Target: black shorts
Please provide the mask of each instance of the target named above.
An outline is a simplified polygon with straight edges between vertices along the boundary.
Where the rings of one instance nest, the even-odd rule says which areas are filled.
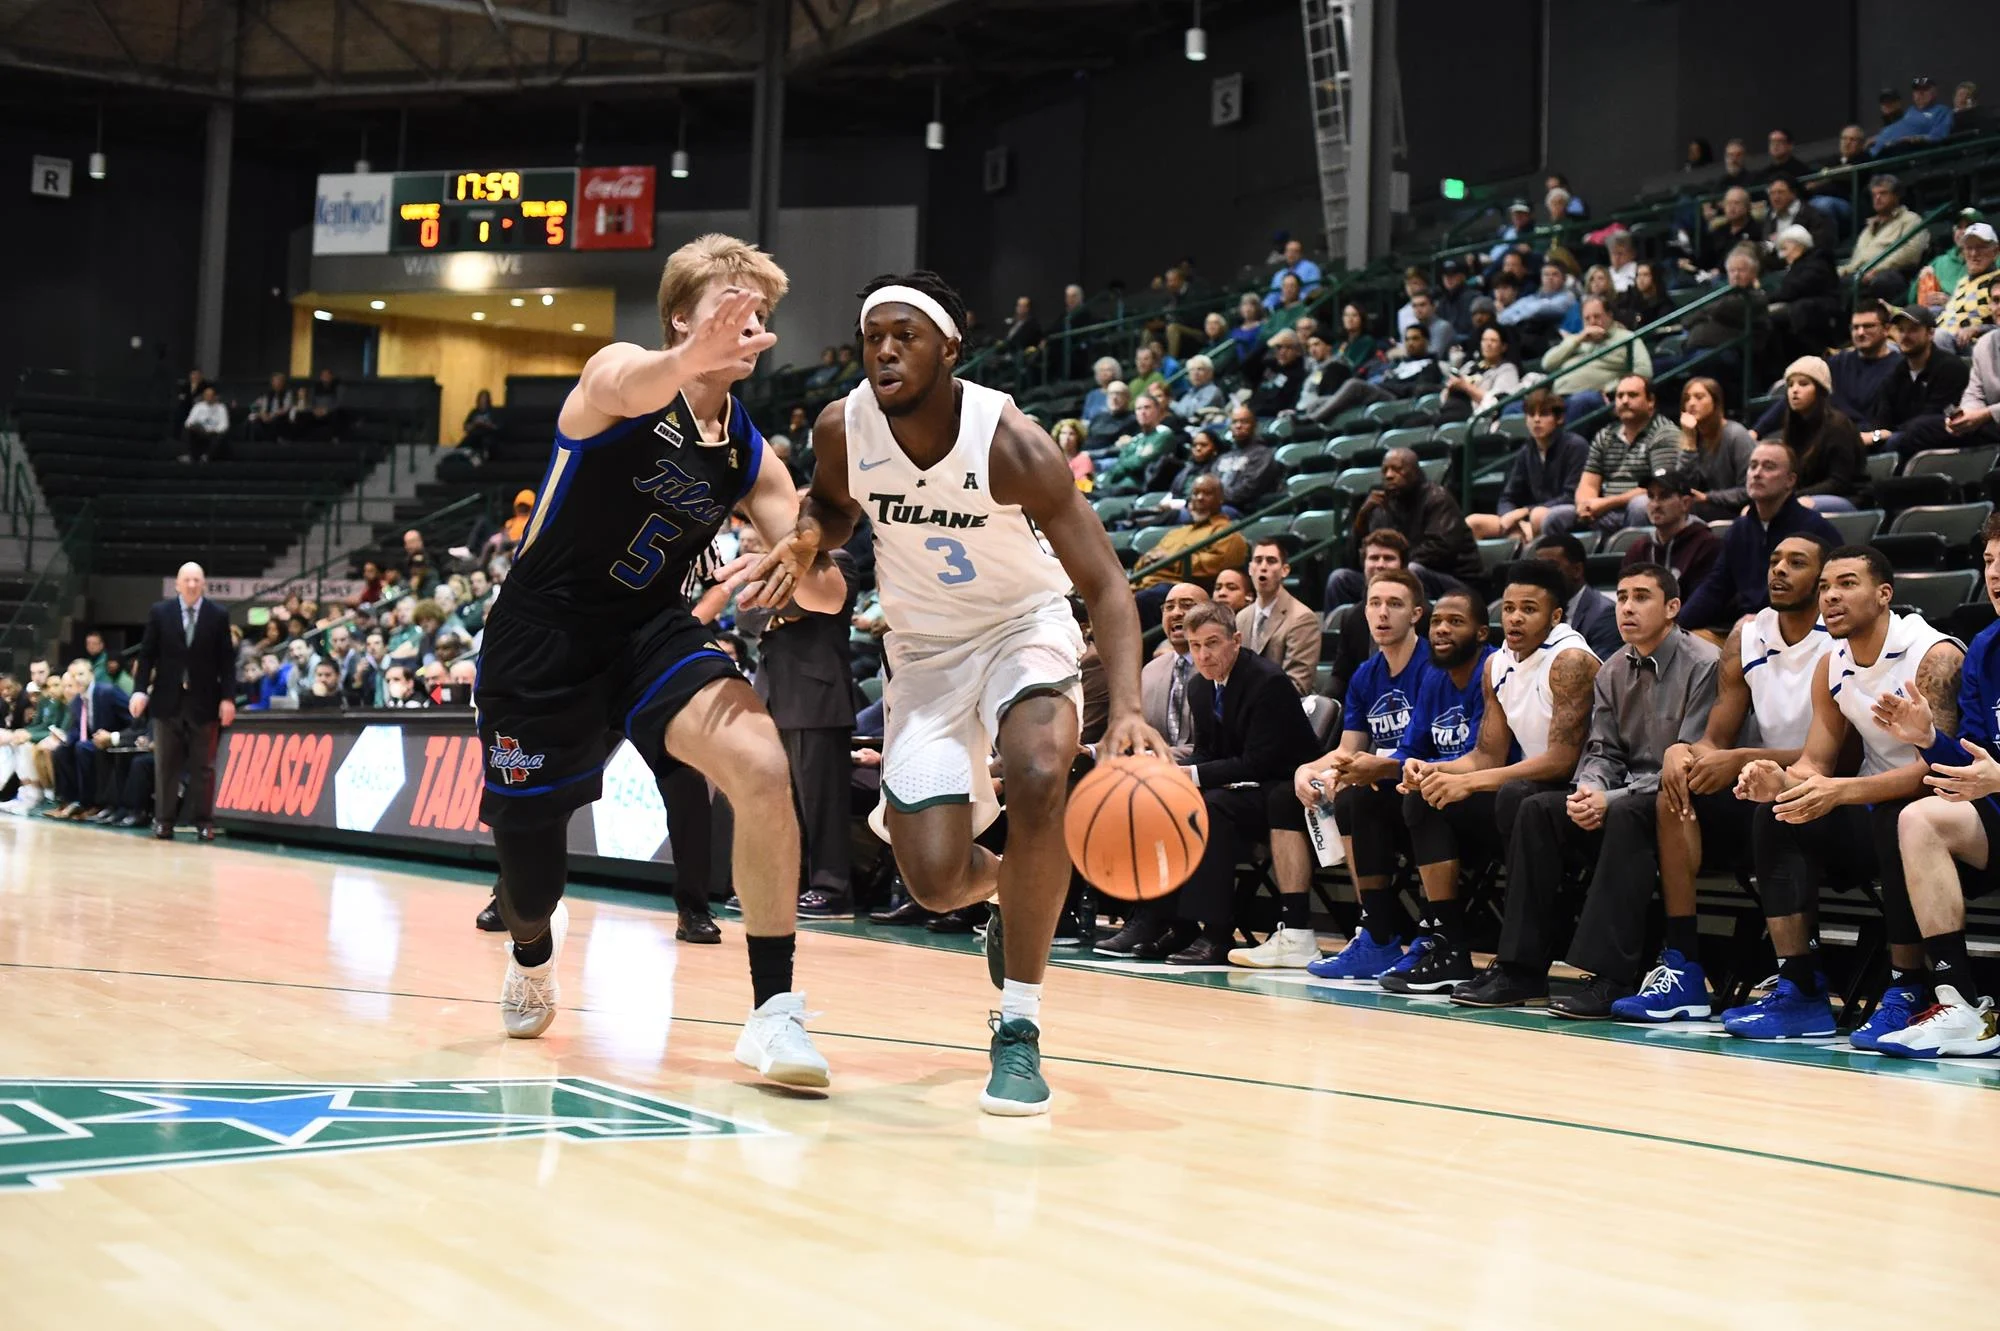
[[[656,776],[663,777],[682,766],[665,751],[666,726],[696,693],[714,680],[743,677],[704,624],[683,607],[672,607],[635,629],[565,615],[547,601],[512,589],[502,593],[486,623],[474,693],[486,766],[480,818],[489,825],[524,816],[542,820],[595,802],[602,790],[602,772],[621,741],[629,741]]]
[[[1972,802],[1985,837],[1988,849],[1987,864],[1984,869],[1976,869],[1961,862],[1958,867],[1962,893],[1967,900],[1978,898],[2000,888],[2000,809],[1996,809],[1994,799],[1982,798]]]

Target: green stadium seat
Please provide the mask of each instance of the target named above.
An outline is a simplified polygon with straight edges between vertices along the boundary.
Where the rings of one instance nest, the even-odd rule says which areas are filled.
[[[1294,474],[1286,479],[1286,490],[1288,495],[1295,498],[1302,497],[1316,492],[1336,488],[1338,481],[1338,476],[1327,472]],[[1377,474],[1374,469],[1366,469],[1372,474]]]
[[[1845,513],[1827,513],[1822,515],[1840,534],[1843,544],[1865,544],[1875,537],[1880,529],[1884,516],[1883,510],[1868,509]]]
[[[1308,462],[1323,457],[1323,450],[1317,443],[1286,443],[1274,450],[1274,457],[1279,465],[1289,471],[1298,471],[1305,470]]]
[[[1899,459],[1895,453],[1870,454],[1864,461],[1870,481],[1876,481],[1887,479],[1895,475]]]
[[[1933,532],[1943,537],[1950,549],[1961,551],[1970,545],[1993,510],[1991,502],[1981,501],[1976,503],[1945,505],[1922,505],[1902,510],[1892,519],[1887,530],[1890,534],[1908,532]]]
[[[1901,474],[1907,476],[1943,474],[1961,486],[1977,485],[1993,467],[1996,457],[2000,457],[2000,447],[1982,446],[1957,449],[1936,449],[1920,451],[1909,459]]]
[[[1170,528],[1166,526],[1152,526],[1138,529],[1133,535],[1132,547],[1137,553],[1144,555],[1158,545]]]
[[[1516,558],[1519,542],[1513,537],[1480,539],[1476,543],[1483,570],[1489,576],[1503,565]]]
[[[1291,520],[1291,532],[1302,544],[1314,544],[1340,535],[1344,527],[1339,512],[1329,509],[1312,509],[1300,513]]]
[[[1378,437],[1377,446],[1386,451],[1398,448],[1414,448],[1420,444],[1428,443],[1432,440],[1433,432],[1429,426],[1418,426],[1386,430]]]
[[[1275,536],[1285,535],[1290,532],[1292,520],[1290,516],[1279,514],[1253,520],[1243,527],[1241,532],[1247,543],[1254,545],[1257,541]]]
[[[1100,519],[1108,526],[1113,522],[1128,518],[1134,509],[1134,501],[1129,497],[1120,497],[1114,496],[1097,500],[1093,506]]]
[[[1967,569],[1945,571],[1906,573],[1895,577],[1894,600],[1897,605],[1912,608],[1932,622],[1941,621],[1970,599],[1978,586],[1981,575],[1976,571]]]

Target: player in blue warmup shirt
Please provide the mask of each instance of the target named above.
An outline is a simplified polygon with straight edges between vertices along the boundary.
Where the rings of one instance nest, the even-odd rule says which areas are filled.
[[[1395,786],[1401,771],[1399,751],[1432,665],[1428,646],[1414,629],[1426,606],[1421,581],[1405,570],[1383,570],[1370,580],[1363,612],[1378,650],[1356,671],[1347,689],[1342,739],[1336,750],[1300,768],[1294,782],[1302,804],[1331,805],[1362,906],[1361,925],[1342,953],[1311,964],[1307,971],[1321,978],[1374,979],[1404,957],[1400,943],[1410,924],[1392,888],[1399,849],[1408,843]]]

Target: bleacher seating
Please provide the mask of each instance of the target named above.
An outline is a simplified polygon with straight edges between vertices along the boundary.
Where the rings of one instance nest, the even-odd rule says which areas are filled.
[[[427,380],[360,385],[342,389],[350,423],[339,442],[257,442],[236,431],[223,456],[207,463],[182,463],[170,395],[141,385],[25,385],[13,402],[15,417],[40,488],[59,524],[66,526],[88,505],[92,514],[92,569],[104,573],[169,573],[192,552],[200,553],[212,576],[256,576],[298,539],[375,465],[388,441],[408,437],[435,418],[436,385]]]

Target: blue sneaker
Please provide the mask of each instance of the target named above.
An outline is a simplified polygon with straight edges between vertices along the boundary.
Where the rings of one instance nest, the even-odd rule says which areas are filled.
[[[1420,933],[1412,941],[1404,955],[1386,970],[1377,979],[1390,975],[1400,975],[1408,972],[1423,960],[1437,945],[1436,936],[1426,933]]]
[[[1814,995],[1805,994],[1790,980],[1781,978],[1772,992],[1762,999],[1745,1006],[1725,1011],[1721,1022],[1729,1034],[1753,1040],[1831,1039],[1835,1033],[1835,1023],[1829,1000],[1824,991]]]
[[[1305,969],[1314,977],[1332,979],[1376,979],[1403,959],[1404,954],[1398,940],[1392,938],[1385,943],[1375,941],[1368,928],[1357,928],[1355,935],[1339,953],[1309,964]]]
[[[1654,1023],[1683,1019],[1707,1019],[1711,1014],[1705,973],[1699,963],[1687,960],[1676,950],[1668,949],[1663,952],[1659,963],[1646,977],[1638,993],[1612,1001],[1610,1014],[1615,1021]]]
[[[1920,996],[1914,988],[1893,984],[1884,993],[1880,1002],[1868,1021],[1851,1033],[1848,1041],[1853,1049],[1880,1053],[1879,1044],[1882,1037],[1904,1030],[1910,1026],[1919,1008]]]

